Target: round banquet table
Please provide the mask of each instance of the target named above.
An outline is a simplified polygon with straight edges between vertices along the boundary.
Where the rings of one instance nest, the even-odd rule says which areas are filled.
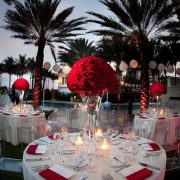
[[[2,110],[1,108],[0,113],[0,126],[1,130],[4,130],[4,134],[3,137],[1,132],[0,136],[0,140],[3,139],[15,145],[22,142],[27,143],[29,143],[38,138],[46,135],[45,129],[46,125],[46,120],[45,115],[43,112],[35,111],[27,113],[15,113],[8,111]]]
[[[69,169],[71,167],[68,167],[64,165],[64,161],[65,161],[69,158],[71,159],[73,155],[65,155],[63,154],[59,155],[52,153],[54,149],[53,146],[54,142],[55,141],[48,138],[50,137],[45,136],[44,138],[38,139],[27,146],[27,147],[24,152],[23,157],[23,171],[24,179],[27,180],[35,180],[40,179],[38,180],[45,179],[41,176],[40,176],[38,172],[34,172],[32,168],[35,166],[42,165],[50,164],[51,166],[55,164],[57,164]],[[89,177],[86,179],[91,180],[98,179],[102,179],[103,174],[110,174],[113,178],[114,180],[125,179],[125,178],[121,173],[121,171],[117,172],[114,171],[118,169],[118,167],[115,167],[111,166],[110,162],[112,161],[114,156],[119,156],[123,157],[127,160],[130,154],[128,153],[124,153],[122,149],[120,149],[118,145],[111,145],[110,147],[110,151],[108,156],[100,157],[98,157],[97,166],[95,172],[89,172],[88,170],[88,166],[77,171],[74,171],[74,175],[68,179],[73,180],[79,180],[82,176],[86,175]],[[138,149],[137,153],[135,157],[135,161],[130,158],[127,163],[131,165],[135,164],[139,164],[139,161],[147,163],[153,165],[157,167],[160,167],[160,170],[153,170],[153,172],[151,176],[146,179],[152,179],[163,180],[165,175],[166,163],[166,154],[164,150],[165,149],[161,149],[161,154],[157,156],[146,157],[144,152],[146,151],[142,150],[141,145],[145,143],[148,143],[153,142],[147,139],[139,137],[139,141],[136,141]],[[45,153],[40,155],[36,154],[29,154],[26,152],[30,145],[37,144],[41,143],[40,144],[44,143],[47,144],[47,149]],[[30,159],[35,159],[40,158],[44,159],[40,161],[27,161]],[[71,133],[71,137],[77,135],[77,133]],[[125,139],[119,139],[122,143]],[[151,168],[148,169],[152,170]],[[45,159],[48,158],[50,159]]]
[[[165,144],[173,144],[177,141],[176,128],[179,127],[180,127],[180,114],[172,114],[172,113],[167,116],[159,117],[154,117],[150,116],[150,114],[139,115],[135,115],[134,120],[134,127],[138,130],[139,128],[139,133],[138,135],[152,140],[162,145]],[[167,138],[165,142],[164,143],[164,139],[165,135],[163,133],[162,135],[157,133],[157,132],[161,127],[164,123],[164,130],[166,127],[167,131]],[[165,128],[165,124],[167,123],[167,125]]]

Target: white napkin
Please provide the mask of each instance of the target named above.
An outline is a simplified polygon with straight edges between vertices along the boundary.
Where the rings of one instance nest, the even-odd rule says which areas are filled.
[[[146,143],[148,144],[143,144],[141,145],[142,147],[145,151],[150,151],[154,149],[149,145],[151,144]]]
[[[144,169],[144,167],[138,164],[135,164],[131,166],[124,169],[120,171],[123,176],[126,177],[142,169]]]
[[[54,164],[53,166],[49,168],[51,170],[64,177],[67,179],[68,179],[73,176],[75,172],[72,170],[57,164]]]
[[[35,152],[37,154],[41,154],[45,153],[47,149],[47,145],[43,145],[45,144],[41,145],[43,144],[39,145],[38,145]]]

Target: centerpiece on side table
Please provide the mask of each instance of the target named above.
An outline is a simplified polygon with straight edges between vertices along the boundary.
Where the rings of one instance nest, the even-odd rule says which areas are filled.
[[[161,82],[156,82],[152,84],[150,88],[150,92],[151,96],[156,97],[157,103],[157,111],[159,109],[160,101],[160,97],[162,94],[166,94],[167,93],[167,89],[165,84]]]
[[[118,82],[117,77],[115,72],[111,67],[103,58],[96,56],[88,56],[78,60],[72,67],[67,79],[67,85],[70,90],[77,93],[82,97],[83,101],[86,101],[87,105],[88,117],[88,129],[90,133],[89,134],[93,132],[95,124],[94,125],[96,114],[96,109],[99,104],[100,97],[102,97],[105,92],[113,93],[117,93],[118,89]]]

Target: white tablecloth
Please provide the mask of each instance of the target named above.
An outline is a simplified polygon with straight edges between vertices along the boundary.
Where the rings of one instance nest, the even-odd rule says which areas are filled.
[[[46,132],[45,133],[46,121],[45,115],[44,113],[36,112],[25,114],[22,115],[8,112],[5,112],[1,111],[0,114],[0,122],[1,132],[3,132],[4,129],[6,133],[0,133],[0,141],[3,137],[7,142],[13,143],[12,144],[16,145],[21,142],[28,143],[32,142],[32,140],[34,140],[39,137],[45,136]],[[32,136],[30,139],[29,136],[30,133],[26,133],[25,134],[24,129],[27,131],[28,129],[33,132],[34,130],[34,134],[32,133],[31,132]],[[21,141],[19,138],[17,137],[21,137]],[[19,133],[23,133],[24,134],[19,134]]]
[[[161,143],[163,137],[164,139],[164,135],[163,134],[161,138],[157,133],[158,129],[160,129],[160,125],[161,127],[164,122],[164,125],[167,121],[167,136],[165,145],[166,144],[174,144],[177,140],[176,129],[179,125],[180,127],[180,115],[172,115],[172,114],[167,117],[164,118],[152,117],[148,115],[136,115],[134,118],[134,125],[135,129],[139,129],[139,135],[146,138],[153,140],[157,139],[157,143],[163,144]],[[160,137],[157,137],[158,136]]]
[[[118,148],[118,145],[111,145],[111,151],[110,149],[109,157],[99,157],[98,160],[97,164],[97,168],[95,172],[87,172],[89,171],[83,169],[78,171],[75,171],[75,174],[69,179],[73,180],[77,180],[83,175],[88,175],[88,180],[102,179],[102,175],[110,173],[114,180],[126,179],[124,178],[120,172],[115,172],[115,170],[119,168],[115,168],[111,166],[110,165],[110,160],[112,160],[114,156],[118,155],[119,156],[123,157],[127,157],[127,153],[123,153],[123,150]],[[52,164],[56,163],[63,166],[67,168],[67,167],[63,165],[63,161],[69,158],[73,157],[69,155],[59,155],[61,156],[53,155],[51,154],[52,150],[52,146],[48,146],[48,148],[45,154],[41,155],[31,155],[26,153],[27,147],[23,155],[23,171],[24,179],[27,180],[31,180],[44,179],[37,173],[39,172],[34,172],[31,170],[32,166],[47,164],[49,163]],[[141,161],[146,162],[155,166],[157,166],[161,168],[160,170],[153,170],[153,174],[147,179],[156,180],[162,180],[164,179],[166,164],[166,155],[164,150],[162,148],[162,154],[157,157],[150,157],[148,158],[144,157],[144,152],[140,147],[138,153],[136,156],[136,160],[134,161],[129,160],[128,164],[129,163],[131,164],[135,164]],[[31,158],[38,158],[40,157],[50,157],[50,160],[36,161],[31,162],[27,161],[26,160],[26,159]],[[142,138],[136,143],[140,143],[149,142],[151,141],[146,139]],[[50,141],[48,137],[41,138],[46,141]],[[33,144],[35,143],[30,143]]]

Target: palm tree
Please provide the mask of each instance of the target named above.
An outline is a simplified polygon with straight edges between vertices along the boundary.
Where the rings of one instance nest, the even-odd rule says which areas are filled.
[[[9,74],[9,91],[11,87],[11,78],[12,74],[16,74],[17,67],[15,63],[15,60],[11,57],[7,57],[4,61],[3,59],[3,64],[4,72]]]
[[[0,86],[1,88],[2,77],[2,73],[4,73],[4,67],[3,63],[0,63]]]
[[[15,63],[17,67],[17,72],[16,72],[19,77],[20,75],[20,77],[27,73],[28,73],[28,69],[29,59],[26,58],[26,55],[19,55],[19,59],[15,59]]]
[[[60,50],[59,51],[59,56],[60,62],[63,62],[69,64],[71,66],[79,59],[87,56],[96,54],[96,49],[93,45],[93,41],[89,42],[87,39],[83,38],[78,38],[80,39],[75,39],[74,41],[68,42],[66,43],[66,47],[64,46],[59,46]]]
[[[30,79],[32,90],[34,86],[34,74],[35,66],[35,62],[34,58],[28,58],[28,64],[27,68],[28,66],[28,70],[30,73]]]
[[[25,41],[25,44],[34,44],[38,49],[36,57],[35,74],[35,81],[33,97],[34,97],[34,107],[35,109],[40,105],[41,101],[40,93],[41,89],[42,69],[44,57],[44,51],[45,45],[49,46],[53,56],[56,60],[54,49],[53,42],[58,43],[63,43],[67,41],[72,37],[79,35],[78,33],[75,33],[75,31],[84,30],[79,26],[86,22],[84,17],[69,20],[69,17],[73,11],[73,7],[68,8],[63,10],[59,13],[55,15],[57,8],[62,0],[26,0],[22,4],[20,0],[12,0],[11,3],[12,8],[6,11],[5,18],[5,22],[6,24],[2,27],[14,33],[12,37],[21,39]]]
[[[150,40],[157,38],[163,35],[161,32],[164,32],[168,30],[168,25],[171,21],[175,20],[171,18],[174,16],[173,6],[175,5],[168,0],[135,0],[137,1],[129,0],[100,0],[100,2],[108,8],[112,12],[114,16],[107,16],[93,12],[88,12],[88,14],[92,15],[97,18],[89,20],[90,21],[101,25],[104,29],[95,30],[90,32],[96,33],[98,35],[109,36],[114,37],[118,37],[128,41],[128,42],[132,42],[136,45],[138,49],[140,54],[141,74],[141,86],[140,90],[141,106],[141,112],[148,108],[149,98],[149,83],[148,64],[152,57],[151,51],[149,50],[149,46]]]

